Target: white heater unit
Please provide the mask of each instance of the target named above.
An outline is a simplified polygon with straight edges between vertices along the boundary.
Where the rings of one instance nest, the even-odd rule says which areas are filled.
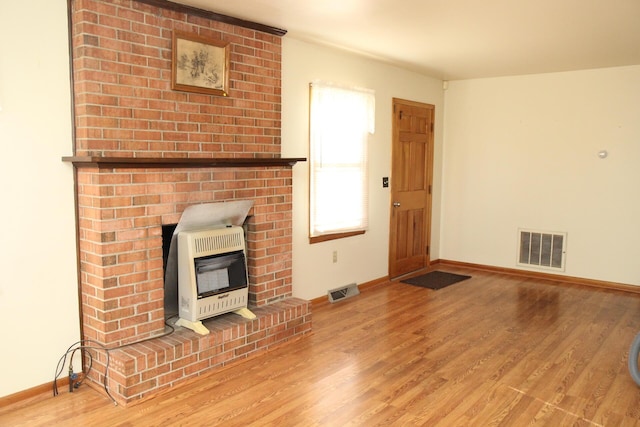
[[[189,328],[202,335],[208,334],[209,330],[202,324],[202,320],[225,313],[232,312],[253,320],[256,316],[247,308],[248,296],[248,279],[246,265],[244,231],[240,226],[228,226],[194,231],[183,231],[178,233],[178,299],[179,319],[175,325]]]

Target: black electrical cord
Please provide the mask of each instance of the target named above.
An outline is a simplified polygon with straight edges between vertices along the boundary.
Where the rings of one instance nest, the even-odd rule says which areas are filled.
[[[103,384],[105,392],[115,405],[118,404],[111,394],[108,387],[108,372],[110,361],[109,349],[99,342],[92,340],[80,340],[70,346],[61,358],[59,359],[54,378],[53,387],[53,393],[55,397],[58,393],[57,380],[61,374],[66,364],[67,357],[71,354],[70,362],[69,363],[72,368],[72,362],[73,354],[78,350],[100,350],[105,352],[106,358],[105,371]],[[91,362],[90,367],[93,365],[93,357],[90,352],[86,353],[90,355]],[[90,370],[85,373],[85,377],[88,375]],[[86,345],[85,343],[90,344],[94,345]]]
[[[170,330],[158,335],[150,337],[137,341],[129,343],[123,344],[119,346],[109,348],[109,350],[114,350],[119,349],[133,345],[164,337],[170,335],[175,332],[175,327],[168,323],[168,320],[175,316],[171,316],[165,320],[165,324]]]
[[[168,323],[168,320],[178,315],[165,319],[165,325],[170,329],[160,335],[110,348],[108,348],[99,342],[92,340],[81,340],[71,345],[59,360],[57,365],[53,383],[53,396],[59,395],[57,383],[58,378],[62,373],[66,364],[69,354],[69,367],[72,371],[73,361],[73,356],[77,350],[86,350],[86,353],[89,357],[89,365],[82,379],[70,386],[76,388],[80,386],[84,380],[90,373],[93,366],[93,356],[89,350],[99,351],[104,351],[106,356],[106,361],[103,385],[106,393],[116,406],[118,404],[111,394],[108,387],[108,372],[110,360],[110,351],[122,348],[154,339],[161,338],[172,334],[175,330],[174,326]],[[94,345],[87,345],[84,343],[92,344]],[[68,381],[73,381],[70,377]]]

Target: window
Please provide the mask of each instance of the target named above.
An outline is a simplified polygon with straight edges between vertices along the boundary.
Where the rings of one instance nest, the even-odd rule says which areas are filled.
[[[353,234],[363,233],[368,226],[367,161],[367,151],[368,135],[374,132],[375,99],[374,92],[368,89],[352,88],[314,81],[311,85],[310,118],[310,238],[312,243]]]

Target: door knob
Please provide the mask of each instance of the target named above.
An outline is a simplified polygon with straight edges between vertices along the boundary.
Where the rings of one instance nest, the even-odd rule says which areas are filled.
[[[393,205],[393,207],[400,207],[400,203],[398,202],[394,202]]]

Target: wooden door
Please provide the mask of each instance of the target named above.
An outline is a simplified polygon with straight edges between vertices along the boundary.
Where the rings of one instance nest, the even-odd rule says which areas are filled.
[[[393,98],[391,204],[389,263],[389,277],[394,278],[427,267],[430,263],[429,252],[431,213],[431,191],[433,175],[433,128],[435,107],[432,105]]]

